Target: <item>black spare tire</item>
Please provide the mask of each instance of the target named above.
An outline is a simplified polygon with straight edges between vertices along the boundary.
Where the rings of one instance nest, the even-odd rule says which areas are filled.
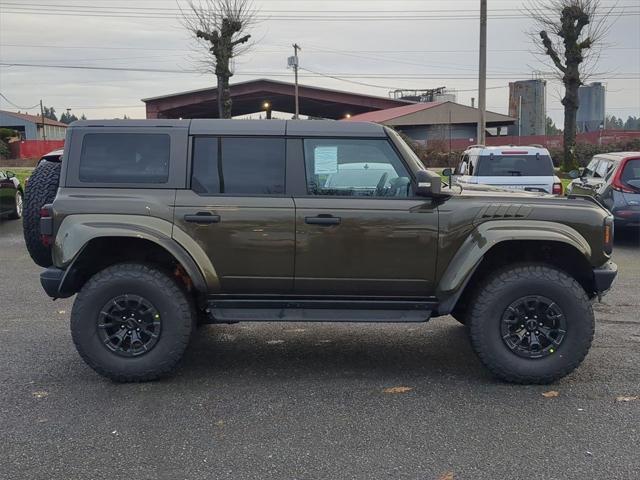
[[[26,246],[30,256],[37,265],[45,268],[52,265],[51,247],[44,245],[41,240],[40,229],[40,210],[45,204],[52,203],[56,195],[59,184],[61,164],[57,162],[42,161],[33,172],[26,184],[23,214],[23,232]]]

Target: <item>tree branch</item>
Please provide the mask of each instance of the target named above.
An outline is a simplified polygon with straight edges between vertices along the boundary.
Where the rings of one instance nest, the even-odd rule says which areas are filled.
[[[235,45],[246,43],[251,37],[251,35],[249,34],[232,42],[231,46],[237,46]]]
[[[546,53],[552,60],[557,68],[564,73],[568,70],[566,68],[562,63],[558,54],[554,48],[553,44],[546,31],[541,31],[540,34]]]

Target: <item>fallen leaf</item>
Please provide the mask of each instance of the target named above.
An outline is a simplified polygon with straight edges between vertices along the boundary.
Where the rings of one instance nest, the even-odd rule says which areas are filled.
[[[44,398],[48,396],[48,392],[44,391],[37,391],[32,393],[33,397],[37,398],[38,399]]]
[[[552,398],[560,396],[558,391],[552,391],[554,390],[542,393],[542,396],[546,398]]]
[[[60,310],[59,309],[58,314],[65,314],[66,312],[66,310]]]
[[[414,389],[412,388],[414,387],[400,386],[398,386],[394,387],[385,388],[382,393],[391,394],[397,394],[406,393]]]
[[[636,401],[640,400],[640,396],[618,396],[616,399],[617,402],[629,402]]]
[[[448,472],[440,476],[438,480],[454,480],[454,476],[453,472]]]

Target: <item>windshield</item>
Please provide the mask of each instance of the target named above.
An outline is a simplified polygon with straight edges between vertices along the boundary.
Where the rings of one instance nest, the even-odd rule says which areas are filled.
[[[549,156],[545,155],[491,155],[480,157],[478,167],[477,176],[554,176],[553,164]]]
[[[403,157],[408,161],[412,163],[416,170],[424,170],[425,168],[424,164],[420,160],[418,156],[415,153],[396,131],[390,128],[385,127],[385,131],[391,136],[392,136],[395,144],[401,151]]]
[[[635,189],[640,190],[640,159],[635,159],[627,162],[621,176],[621,181],[625,184],[634,188]]]

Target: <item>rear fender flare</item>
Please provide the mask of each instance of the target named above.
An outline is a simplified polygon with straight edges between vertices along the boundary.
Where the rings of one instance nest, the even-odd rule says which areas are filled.
[[[73,264],[90,241],[97,238],[112,237],[121,237],[142,239],[150,241],[158,245],[167,251],[180,263],[192,280],[196,289],[204,294],[219,290],[219,278],[209,258],[199,245],[183,232],[174,232],[178,229],[169,222],[160,218],[135,215],[73,215],[65,218],[57,232],[53,249],[53,259],[56,266],[71,272]]]

